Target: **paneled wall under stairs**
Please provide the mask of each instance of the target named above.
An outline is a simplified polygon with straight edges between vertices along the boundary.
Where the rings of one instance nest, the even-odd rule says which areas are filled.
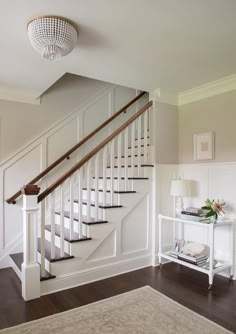
[[[83,137],[125,104],[131,100],[136,94],[135,90],[130,89],[118,86],[111,85],[109,88],[103,91],[87,102],[84,106],[70,114],[33,141],[28,144],[6,161],[0,165],[0,176],[1,180],[0,195],[0,268],[10,266],[9,258],[9,254],[22,250],[22,199],[18,200],[15,205],[6,204],[5,200],[23,185],[45,168],[67,150],[77,143]],[[103,133],[92,142],[89,147],[80,154],[75,154],[61,164],[54,173],[49,175],[43,184],[38,185],[44,188],[70,167],[84,154],[101,140],[108,135],[110,130],[106,129]]]

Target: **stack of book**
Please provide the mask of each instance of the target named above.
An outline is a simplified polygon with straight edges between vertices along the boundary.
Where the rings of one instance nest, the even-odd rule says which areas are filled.
[[[187,255],[183,253],[181,253],[178,255],[178,259],[182,260],[195,265],[201,266],[205,264],[207,259],[207,256],[203,255],[199,255],[195,256]]]
[[[189,207],[182,211],[179,218],[186,220],[189,220],[197,222],[206,223],[210,223],[210,218],[206,217],[206,215],[208,212],[209,211],[205,210],[199,208]]]
[[[173,257],[181,260],[195,265],[202,266],[206,265],[206,262],[208,258],[206,255],[198,255],[194,256],[188,255],[182,252],[170,251],[169,254]]]

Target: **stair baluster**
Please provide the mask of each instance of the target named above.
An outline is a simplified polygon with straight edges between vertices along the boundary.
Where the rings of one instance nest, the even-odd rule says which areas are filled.
[[[102,180],[103,184],[103,206],[107,205],[106,204],[106,198],[107,182],[107,164],[108,160],[107,155],[107,146],[105,146],[103,150],[103,182]],[[102,218],[103,220],[103,217]]]
[[[95,184],[94,191],[95,209],[95,213],[94,215],[96,222],[99,218],[99,153],[97,153],[97,155],[95,157],[95,173],[94,186]],[[105,189],[102,190],[106,193]]]
[[[118,182],[117,183],[117,190],[120,191],[121,189],[121,181],[118,180],[121,180],[121,169],[122,171],[121,164],[122,148],[122,136],[121,132],[118,136],[117,149],[117,157],[116,161],[118,170],[117,171]]]
[[[49,201],[50,218],[51,232],[50,236],[51,248],[51,258],[54,259],[55,257],[55,191],[54,191],[50,194]]]
[[[78,213],[79,223],[78,221],[79,226],[78,228],[79,236],[82,236],[83,234],[83,223],[82,225],[83,219],[82,204],[82,200],[83,184],[82,180],[83,172],[83,166],[78,172]],[[87,229],[85,235],[87,236]]]
[[[143,141],[144,145],[144,163],[148,163],[148,112],[147,110],[144,114],[144,137],[143,135],[144,139]]]
[[[86,201],[87,205],[86,206],[86,211],[87,221],[88,223],[91,219],[91,160],[89,160],[86,166],[86,182],[87,196]]]
[[[69,200],[70,205],[69,216],[70,214],[69,231],[69,239],[72,240],[74,239],[74,179],[75,179],[74,175],[72,175],[69,180],[69,190],[70,202]]]
[[[65,201],[64,192],[64,183],[62,183],[60,187],[60,256],[63,257],[64,257],[64,225],[65,221],[64,217],[65,215],[64,205]]]
[[[114,205],[114,140],[112,140],[110,144],[110,204],[113,205]]]
[[[125,182],[125,191],[129,190],[128,189],[128,159],[129,161],[128,154],[129,156],[128,149],[128,131],[129,127],[127,127],[124,131],[124,157],[125,155],[124,164],[125,168],[124,172]]]
[[[41,252],[40,254],[41,258],[41,270],[40,268],[41,273],[41,277],[45,277],[45,217],[46,213],[45,206],[45,201],[44,199],[41,203],[40,207],[40,211],[41,229],[40,248]]]
[[[141,154],[142,154],[141,147],[142,143],[141,145],[142,132],[141,123],[142,114],[137,120],[137,136],[138,148],[137,153],[138,157],[137,161],[138,159],[138,175],[140,178],[141,174],[141,167],[142,161],[141,163],[142,158]]]
[[[134,171],[135,165],[134,161],[135,155],[135,149],[136,141],[134,140],[135,138],[135,123],[134,121],[131,125],[131,177],[134,177]],[[132,191],[134,190],[133,187],[133,181],[132,184]]]

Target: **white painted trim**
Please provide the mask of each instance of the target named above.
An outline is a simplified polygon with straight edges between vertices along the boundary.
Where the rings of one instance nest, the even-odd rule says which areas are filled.
[[[22,273],[20,269],[18,268],[14,261],[10,258],[10,260],[11,266],[19,278],[21,281],[22,279]]]
[[[0,163],[0,167],[2,167],[6,165],[12,160],[16,157],[16,161],[21,158],[22,153],[24,156],[24,151],[28,149],[30,150],[30,146],[35,146],[33,144],[39,141],[45,136],[49,136],[57,131],[63,127],[65,123],[67,123],[75,117],[77,113],[82,113],[89,108],[94,104],[114,87],[116,85],[112,85],[107,88],[101,91],[84,104],[70,113],[65,117],[60,120],[44,131],[43,133],[32,140],[27,144],[22,147],[21,149],[14,153],[8,158]]]
[[[214,81],[210,82],[206,84],[202,85],[196,87],[179,93],[178,96],[178,105],[180,106],[189,103],[207,98],[213,96],[217,95],[234,90],[236,90],[236,74]]]
[[[178,105],[178,100],[179,98],[177,93],[175,92],[173,92],[167,91],[159,88],[149,93],[149,99],[154,101],[155,102],[160,102],[172,105]]]
[[[0,87],[0,98],[1,100],[5,100],[15,102],[25,103],[29,104],[40,105],[41,103],[41,96],[40,98],[41,93],[32,91],[21,91],[19,90],[6,88]]]
[[[81,271],[71,274],[59,277],[54,279],[41,282],[41,296],[63,290],[90,283],[125,273],[143,268],[151,265],[152,261],[151,255],[145,255],[145,256],[129,260],[112,263],[105,265]]]
[[[9,254],[13,253],[15,249],[21,245],[22,243],[23,237],[21,232],[20,234],[9,243],[8,244],[4,249],[5,250],[1,250],[2,255],[0,259],[0,267],[1,269],[1,264],[9,255]]]

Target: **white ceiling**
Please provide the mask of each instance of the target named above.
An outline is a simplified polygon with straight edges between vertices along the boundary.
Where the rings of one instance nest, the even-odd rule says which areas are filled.
[[[159,87],[173,92],[181,92],[217,79],[236,73],[236,0],[230,0],[83,0],[0,0],[1,7],[0,18],[0,92],[37,98],[41,94],[66,72],[149,91]],[[80,31],[77,48],[69,55],[60,62],[51,63],[43,59],[32,48],[28,40],[26,26],[28,21],[34,17],[41,15],[60,15],[72,20],[80,26]]]

